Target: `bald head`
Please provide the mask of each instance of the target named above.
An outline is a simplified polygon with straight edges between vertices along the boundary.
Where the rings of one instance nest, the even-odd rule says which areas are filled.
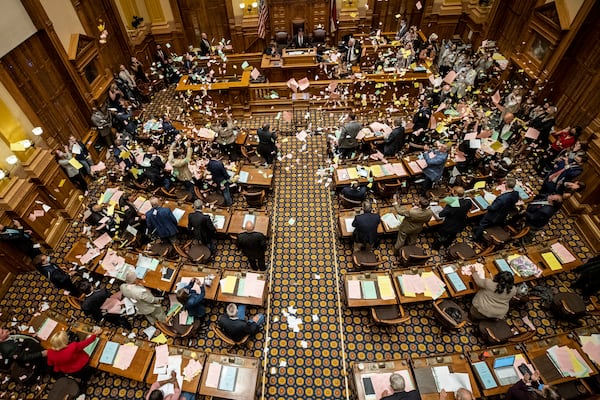
[[[461,186],[457,186],[453,188],[455,195],[459,197],[463,197],[465,192],[464,188]]]
[[[395,392],[400,392],[405,391],[405,382],[404,378],[400,374],[394,373],[390,375],[390,385]]]
[[[251,221],[246,221],[244,228],[246,231],[251,232],[254,230],[254,223]]]
[[[129,271],[127,274],[125,279],[126,283],[131,284],[135,283],[137,279],[136,274],[134,271]]]
[[[150,203],[152,207],[156,207],[160,206],[161,202],[160,201],[157,197],[153,197],[150,199]]]
[[[469,390],[464,388],[461,388],[457,390],[455,394],[455,399],[458,400],[472,400],[474,399],[473,395]]]
[[[514,114],[512,113],[506,113],[503,118],[505,124],[509,124],[513,122],[514,118]]]

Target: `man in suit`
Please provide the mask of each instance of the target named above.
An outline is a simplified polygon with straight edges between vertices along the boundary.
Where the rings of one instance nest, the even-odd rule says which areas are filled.
[[[130,322],[119,314],[117,313],[111,313],[110,310],[102,309],[107,299],[111,298],[111,293],[104,287],[94,291],[92,285],[89,281],[85,280],[79,284],[79,289],[85,296],[80,308],[86,316],[91,316],[95,322],[99,323],[103,320],[129,330],[133,329]]]
[[[356,138],[358,134],[362,127],[360,123],[356,121],[356,116],[352,111],[348,116],[348,122],[342,127],[338,143],[338,147],[340,151],[340,158],[347,158],[351,156],[358,148],[358,142]]]
[[[178,230],[178,222],[170,209],[165,207],[161,207],[161,203],[159,199],[154,197],[149,200],[152,207],[146,214],[146,219],[147,231],[149,236],[157,236],[164,242],[169,242],[174,243]]]
[[[195,212],[188,215],[188,228],[195,239],[199,240],[210,249],[212,255],[216,252],[215,238],[216,236],[216,229],[210,217],[202,213],[203,204],[201,200],[195,200],[194,204]]]
[[[31,231],[26,231],[18,220],[13,220],[14,227],[12,228],[0,224],[0,240],[5,241],[28,257],[33,258],[41,254],[40,247],[39,245],[34,243],[31,236]]]
[[[310,46],[308,41],[306,37],[304,36],[303,29],[299,28],[296,35],[294,36],[293,41],[293,47],[298,48],[306,48]]]
[[[134,271],[130,271],[126,276],[126,281],[120,287],[123,296],[129,298],[135,305],[136,313],[140,315],[144,315],[150,324],[153,324],[157,321],[165,322],[166,316],[161,304],[163,298],[155,297],[147,287],[135,284],[137,278]]]
[[[52,262],[49,255],[42,254],[35,257],[33,261],[35,268],[53,284],[56,288],[68,291],[72,296],[79,297],[81,293],[78,287],[73,282],[70,274],[66,272],[56,264]]]
[[[211,53],[211,46],[206,33],[203,32],[201,35],[200,48],[200,56],[209,56]]]
[[[420,129],[428,129],[431,116],[432,112],[430,105],[430,101],[427,99],[423,99],[421,106],[416,113],[413,118],[413,132],[414,132]]]
[[[445,247],[449,247],[457,236],[465,227],[467,220],[467,215],[472,205],[471,199],[464,198],[464,188],[461,186],[457,186],[453,188],[453,194],[459,198],[456,203],[451,205],[447,204],[438,216],[445,219],[438,231],[438,234],[433,244],[433,249],[438,250],[443,246]]]
[[[219,327],[225,334],[229,338],[237,342],[243,339],[247,334],[252,336],[259,332],[265,319],[263,314],[258,314],[249,320],[239,318],[237,305],[230,303],[226,309],[226,314],[220,316],[217,323]]]
[[[168,64],[169,60],[168,56],[163,50],[161,45],[157,43],[154,58],[155,62],[162,64],[158,67],[163,68]]]
[[[264,271],[266,270],[265,257],[265,252],[267,248],[267,239],[265,235],[260,232],[254,232],[255,227],[253,221],[247,221],[244,228],[245,232],[239,233],[237,241],[237,245],[245,256],[247,257],[250,265],[253,270],[259,270]]]
[[[434,182],[438,181],[442,178],[446,161],[448,157],[448,150],[446,144],[439,144],[438,149],[423,153],[423,159],[427,162],[427,167],[423,169],[424,179],[423,185],[421,191],[421,195],[425,196],[432,187]]]
[[[378,245],[377,229],[381,221],[380,215],[372,213],[372,205],[370,201],[366,200],[362,204],[363,213],[356,216],[351,224],[354,228],[353,234],[354,248],[356,250],[370,250]]]
[[[525,215],[527,225],[536,230],[544,228],[548,223],[552,217],[560,208],[564,197],[560,194],[540,194],[534,198],[534,200],[528,204]]]
[[[266,124],[257,129],[257,134],[259,139],[259,143],[257,149],[259,155],[265,159],[267,164],[272,165],[277,153],[277,146],[276,141],[277,137],[275,132],[270,131],[270,124]]]
[[[350,186],[346,186],[341,190],[341,194],[345,197],[351,200],[360,201],[365,201],[367,193],[367,188],[358,184],[358,182],[352,181]]]
[[[394,206],[397,214],[405,217],[399,227],[397,239],[394,247],[397,253],[403,247],[408,238],[408,244],[412,244],[415,242],[417,234],[423,230],[424,224],[430,220],[434,213],[429,208],[429,200],[425,198],[421,198],[419,201],[419,207],[415,207],[407,210],[400,207],[398,203],[398,197],[397,193],[394,197]]]
[[[386,157],[393,157],[401,150],[404,145],[405,139],[405,131],[402,125],[402,118],[395,118],[394,123],[395,127],[385,139],[383,146],[383,155]]]
[[[390,394],[388,390],[386,390],[382,393],[383,397],[380,400],[417,400],[421,398],[417,390],[406,391],[406,386],[404,378],[401,374],[394,373],[389,376],[390,385],[394,392]]]
[[[515,209],[516,204],[519,200],[519,194],[513,189],[516,185],[516,181],[513,177],[506,178],[506,191],[497,197],[488,208],[478,227],[474,229],[473,238],[476,241],[481,241],[485,228],[492,226],[500,226],[505,225],[505,222],[509,213]]]
[[[356,65],[360,63],[360,59],[362,54],[362,50],[361,45],[354,37],[350,37],[345,47],[346,53],[346,62],[352,65]]]
[[[560,159],[555,165],[555,167],[545,179],[539,192],[540,194],[557,193],[564,193],[565,189],[565,184],[575,180],[583,171],[583,165],[587,160],[587,155],[582,152],[577,154],[571,162],[567,159]]]
[[[229,207],[232,203],[232,199],[229,188],[230,182],[230,176],[222,161],[216,159],[216,152],[208,163],[206,168],[211,174],[212,180],[215,185],[217,185],[222,194],[224,198],[224,205]]]

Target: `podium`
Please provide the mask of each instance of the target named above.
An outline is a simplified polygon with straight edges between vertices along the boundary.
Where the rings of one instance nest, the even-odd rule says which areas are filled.
[[[303,49],[283,49],[282,54],[282,62],[284,67],[295,66],[313,66],[316,62],[317,52],[316,48],[307,48]]]

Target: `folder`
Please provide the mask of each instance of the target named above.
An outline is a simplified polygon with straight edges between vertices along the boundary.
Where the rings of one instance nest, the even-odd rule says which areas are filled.
[[[363,294],[363,299],[377,299],[377,294],[374,281],[361,281],[361,286]]]
[[[84,348],[84,352],[85,352],[91,357],[99,341],[99,340],[98,336],[94,341]]]
[[[359,178],[359,175],[357,169],[354,167],[350,168],[348,168],[347,171],[350,179],[355,180]]]
[[[234,292],[237,280],[237,276],[230,275],[221,280],[221,287],[222,293],[227,294],[234,294]]]
[[[475,196],[474,200],[480,208],[485,210],[489,207],[489,203],[480,195],[476,195],[478,196]]]
[[[377,276],[377,281],[381,295],[381,298],[385,300],[390,299],[394,299],[395,295],[391,280],[389,276]]]
[[[457,272],[452,272],[447,274],[446,274],[451,284],[457,293],[468,289],[460,277]]]
[[[112,365],[116,356],[118,350],[120,346],[119,343],[108,341],[105,345],[104,349],[99,361],[101,363]]]
[[[495,259],[494,262],[499,270],[502,271],[506,271],[511,272],[514,276],[514,273],[512,269],[508,264],[505,259]]]
[[[236,380],[237,376],[238,368],[230,366],[223,365],[221,371],[218,388],[220,390],[232,392],[236,391],[235,390]]]
[[[552,252],[547,252],[545,253],[541,253],[543,258],[550,268],[553,271],[562,269],[561,263],[560,262]]]
[[[478,362],[472,364],[473,367],[479,378],[479,379],[485,390],[496,388],[498,385],[495,380],[486,362],[482,361]]]

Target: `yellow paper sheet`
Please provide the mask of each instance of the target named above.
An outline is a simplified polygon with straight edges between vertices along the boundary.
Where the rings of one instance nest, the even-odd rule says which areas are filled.
[[[383,170],[382,169],[380,165],[374,165],[371,167],[371,171],[374,177],[379,177],[384,176]]]
[[[10,150],[13,151],[24,151],[26,150],[24,145],[21,140],[20,142],[12,143],[10,145]]]
[[[222,287],[221,286],[222,293],[229,294],[233,294],[236,286],[237,278],[236,276],[228,276],[224,278],[222,282],[223,282]]]
[[[358,172],[357,172],[356,168],[352,167],[353,168],[348,168],[347,171],[349,175],[350,179],[354,180],[359,178]]]
[[[84,166],[81,163],[74,158],[71,158],[68,163],[77,169],[80,169]]]
[[[556,257],[552,252],[547,252],[542,254],[543,259],[544,259],[552,271],[563,269],[559,261]]]
[[[156,343],[161,344],[167,343],[167,339],[163,332],[161,334],[151,340],[151,341]]]
[[[391,281],[389,276],[377,276],[377,282],[379,287],[380,295],[382,299],[391,299],[395,298],[395,296]]]
[[[485,188],[486,182],[484,181],[479,181],[474,184],[474,189],[478,189]]]
[[[61,179],[59,183],[58,182],[58,186],[59,188],[63,187],[66,181],[66,179]]]

